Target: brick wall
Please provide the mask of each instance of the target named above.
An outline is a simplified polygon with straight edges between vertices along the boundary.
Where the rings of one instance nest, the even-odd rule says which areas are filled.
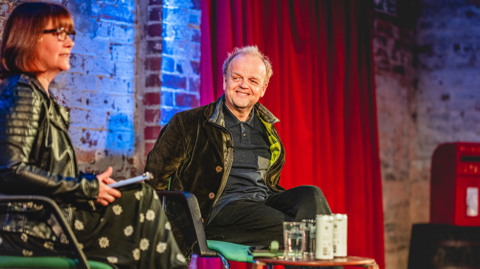
[[[145,92],[143,102],[145,127],[144,128],[144,140],[145,150],[144,154],[147,154],[153,147],[155,141],[161,128],[159,121],[160,121],[160,113],[161,93],[160,89],[161,85],[160,77],[161,78],[162,45],[163,37],[162,39],[163,1],[161,0],[149,0],[147,16],[146,33],[146,55],[144,64],[146,80],[145,81]]]
[[[72,121],[69,132],[77,154],[80,169],[89,172],[101,172],[111,165],[114,169],[114,176],[117,180],[139,174],[143,168],[137,157],[135,129],[139,123],[134,122],[136,107],[137,92],[142,93],[136,82],[136,63],[138,47],[140,40],[136,28],[139,23],[136,22],[137,7],[147,0],[116,1],[69,0],[49,1],[60,4],[68,8],[74,20],[77,34],[71,58],[71,69],[58,75],[54,80],[50,87],[60,104],[65,105],[70,111]],[[12,7],[23,1],[4,1],[0,4],[0,19],[3,23]]]
[[[0,0],[0,33],[3,33],[3,29],[5,24],[5,22],[11,12],[18,3],[15,2],[2,0],[1,2]],[[0,39],[1,41],[1,37],[0,35]]]
[[[149,152],[153,146],[162,126],[166,124],[175,113],[199,106],[200,60],[200,0],[164,0],[163,7],[159,5],[149,7],[150,12],[147,30],[148,49],[151,53],[147,55],[145,66],[148,70],[147,85],[148,89],[145,95],[145,153]]]
[[[373,49],[374,53],[376,93],[378,126],[383,194],[385,245],[385,258],[386,268],[407,268],[408,251],[411,225],[409,204],[410,200],[410,181],[409,177],[410,167],[410,150],[411,136],[410,132],[413,123],[411,117],[411,102],[414,91],[413,87],[414,83],[413,51],[414,45],[413,30],[405,27],[400,27],[393,23],[391,18],[384,16],[378,16],[374,21]]]
[[[66,6],[74,19],[77,35],[71,58],[71,69],[57,76],[50,87],[61,104],[69,108],[72,118],[70,133],[77,153],[80,169],[91,172],[99,172],[110,166],[114,166],[114,176],[119,179],[139,174],[143,168],[145,156],[153,146],[162,126],[177,112],[199,106],[200,61],[200,0],[64,0],[53,1]],[[22,1],[14,0],[7,1],[3,0],[0,4],[0,27],[12,9]]]
[[[136,175],[140,172],[135,165],[135,126],[134,122],[136,98],[135,68],[136,52],[135,20],[136,5],[135,1],[117,1],[69,0],[66,5],[74,18],[77,35],[72,53],[70,71],[62,73],[55,78],[52,88],[60,103],[68,107],[72,118],[72,122],[69,132],[75,147],[80,169],[86,171],[99,172],[111,165],[114,169],[114,175],[117,179],[130,177]]]
[[[418,63],[417,72],[418,80],[416,102],[417,123],[414,160],[416,164],[414,174],[416,180],[420,184],[429,180],[427,171],[430,167],[429,160],[436,145],[440,143],[455,141],[465,141],[480,142],[480,60],[476,58],[480,50],[480,34],[478,27],[480,20],[480,1],[451,0],[445,1],[422,0],[422,12],[417,25],[416,42],[418,46]],[[429,218],[422,217],[418,220],[424,220]]]
[[[441,143],[459,141],[480,142],[480,76],[480,64],[476,55],[480,50],[480,33],[477,29],[480,22],[480,1],[470,0],[450,0],[446,1],[422,0],[422,10],[417,24],[415,40],[417,47],[416,54],[418,58],[416,91],[414,103],[415,111],[415,127],[412,131],[414,139],[412,145],[410,179],[412,183],[411,188],[411,216],[412,222],[429,222],[429,211],[430,163],[432,154],[437,145]]]
[[[375,19],[374,44],[379,137],[384,199],[386,268],[407,269],[408,251],[412,223],[429,223],[430,205],[430,165],[432,153],[437,145],[445,142],[462,141],[480,142],[480,81],[478,77],[480,65],[475,57],[480,47],[478,25],[480,21],[480,1],[468,0],[421,0],[419,10],[411,10],[411,16],[419,11],[419,16],[413,28],[398,25],[393,18],[379,16]]]
[[[164,9],[164,30],[162,73],[162,101],[161,108],[162,114],[160,122],[162,125],[166,124],[175,113],[199,106],[200,60],[200,0],[171,0],[166,2]]]

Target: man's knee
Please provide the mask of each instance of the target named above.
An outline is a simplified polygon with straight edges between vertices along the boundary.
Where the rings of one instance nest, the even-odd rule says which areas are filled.
[[[331,214],[331,211],[328,203],[322,191],[319,187],[310,185],[303,185],[305,186],[301,186],[297,187],[302,195],[301,194],[302,203],[306,203],[312,205],[310,206],[315,206],[315,210],[317,214]]]
[[[316,199],[317,200],[327,201],[326,200],[326,199],[322,191],[319,187],[315,186],[308,186],[311,187],[311,192],[312,192]]]
[[[315,200],[320,200],[318,199],[324,200],[325,198],[322,191],[319,187],[311,185],[304,185],[296,187],[293,189],[298,189],[298,192],[301,193],[301,197],[306,198],[304,199],[312,201]]]

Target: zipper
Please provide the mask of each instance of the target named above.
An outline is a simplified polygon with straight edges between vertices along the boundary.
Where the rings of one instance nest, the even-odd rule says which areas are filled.
[[[96,211],[96,207],[93,201],[91,200],[88,201],[88,202],[90,206],[91,206],[93,211]]]

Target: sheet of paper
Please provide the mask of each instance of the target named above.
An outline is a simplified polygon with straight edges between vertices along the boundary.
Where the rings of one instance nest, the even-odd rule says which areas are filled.
[[[467,208],[467,216],[474,217],[478,216],[478,197],[479,199],[478,192],[478,188],[476,187],[467,187],[467,194],[466,198]]]
[[[139,182],[146,180],[149,180],[152,176],[150,172],[147,172],[142,175],[128,179],[123,180],[107,185],[113,188],[117,188],[123,186]]]

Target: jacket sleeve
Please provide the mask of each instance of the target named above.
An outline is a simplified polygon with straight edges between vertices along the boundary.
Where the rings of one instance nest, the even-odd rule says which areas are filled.
[[[42,106],[40,97],[36,96],[29,85],[17,84],[0,91],[0,192],[7,194],[29,194],[44,195],[59,199],[65,202],[83,202],[96,199],[98,195],[98,181],[95,175],[82,173],[76,178],[53,174],[36,166],[30,156],[34,143],[42,141],[36,141],[38,132],[46,113]]]
[[[144,171],[153,173],[153,179],[146,182],[156,189],[160,190],[164,190],[168,188],[169,178],[180,166],[185,159],[186,154],[185,131],[182,119],[180,114],[175,114],[168,124],[163,127],[153,148],[148,155]]]

